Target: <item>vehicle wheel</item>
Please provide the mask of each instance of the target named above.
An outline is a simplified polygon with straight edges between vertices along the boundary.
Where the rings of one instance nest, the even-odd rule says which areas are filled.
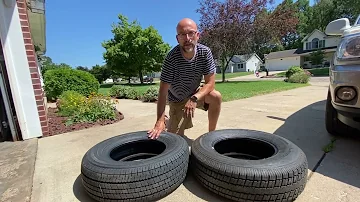
[[[211,191],[226,198],[238,201],[282,201],[282,202],[295,200],[304,189],[307,181],[308,165],[306,156],[300,148],[288,140],[279,136],[259,131],[236,129],[228,129],[209,132],[195,140],[192,146],[191,164],[193,173],[202,185]]]
[[[152,201],[157,200],[167,195],[172,192],[182,183],[186,176],[188,167],[189,155],[189,151],[187,142],[179,136],[171,133],[163,132],[157,140],[149,140],[145,131],[126,134],[114,137],[101,142],[90,149],[84,156],[82,160],[81,169],[82,183],[87,193],[94,199],[98,201]]]
[[[333,106],[331,102],[331,96],[330,92],[328,92],[326,104],[325,119],[326,131],[332,135],[337,135],[346,134],[346,130],[347,131],[351,129],[351,127],[349,127],[340,121],[337,117],[337,112],[335,108]]]

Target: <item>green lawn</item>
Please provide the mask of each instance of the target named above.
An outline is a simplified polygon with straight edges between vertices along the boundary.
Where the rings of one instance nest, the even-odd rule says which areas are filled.
[[[325,68],[320,68],[308,69],[309,73],[310,72],[315,76],[329,76],[329,68],[327,67]]]
[[[217,83],[216,88],[222,95],[224,102],[229,101],[252,97],[257,95],[261,95],[276,92],[307,86],[310,84],[289,83],[282,81],[235,81],[233,82]]]
[[[222,83],[220,82],[216,83],[216,89],[222,94],[224,102],[228,101],[235,100],[252,97],[253,96],[265,94],[282,91],[284,90],[288,90],[300,87],[308,86],[310,84],[305,84],[289,83],[282,81],[234,81],[230,82],[226,82]],[[137,91],[141,93],[145,91],[148,87],[152,86],[156,86],[159,84],[147,85],[134,84],[129,86],[135,87]],[[104,94],[108,93],[112,85],[101,85],[103,86],[99,89],[99,93]]]
[[[243,76],[250,75],[254,73],[252,72],[236,72],[234,73],[225,73],[225,78],[226,80],[232,78]],[[217,73],[216,76],[216,80],[222,80],[222,73]]]

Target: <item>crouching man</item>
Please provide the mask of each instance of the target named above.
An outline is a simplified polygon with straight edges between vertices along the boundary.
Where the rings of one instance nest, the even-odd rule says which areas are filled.
[[[166,131],[182,135],[184,135],[184,130],[193,127],[192,120],[196,108],[208,111],[208,130],[212,131],[216,129],[221,107],[222,98],[220,93],[215,90],[215,75],[216,69],[211,50],[206,46],[198,43],[199,35],[196,24],[192,19],[185,18],[179,22],[176,29],[178,45],[169,52],[164,61],[160,79],[160,87],[157,106],[157,120],[153,128],[148,131],[149,138],[154,139],[158,138],[161,132],[165,130],[165,115],[166,97],[168,97],[169,105],[169,124]],[[200,85],[203,77],[205,81],[204,85]]]

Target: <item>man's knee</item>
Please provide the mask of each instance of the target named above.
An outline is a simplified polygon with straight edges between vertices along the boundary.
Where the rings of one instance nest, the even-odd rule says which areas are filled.
[[[222,96],[220,92],[214,89],[214,90],[209,93],[205,98],[205,102],[209,103],[210,104],[220,104],[222,101]]]

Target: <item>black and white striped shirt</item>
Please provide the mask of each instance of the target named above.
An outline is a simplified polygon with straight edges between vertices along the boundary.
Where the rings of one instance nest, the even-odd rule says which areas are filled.
[[[167,55],[164,61],[161,73],[160,80],[171,85],[168,92],[168,98],[169,102],[180,102],[189,97],[193,94],[199,86],[204,75],[216,73],[216,69],[214,60],[210,48],[202,44],[197,43],[195,50],[195,56],[190,60],[184,58],[181,52],[179,45],[173,48]]]

